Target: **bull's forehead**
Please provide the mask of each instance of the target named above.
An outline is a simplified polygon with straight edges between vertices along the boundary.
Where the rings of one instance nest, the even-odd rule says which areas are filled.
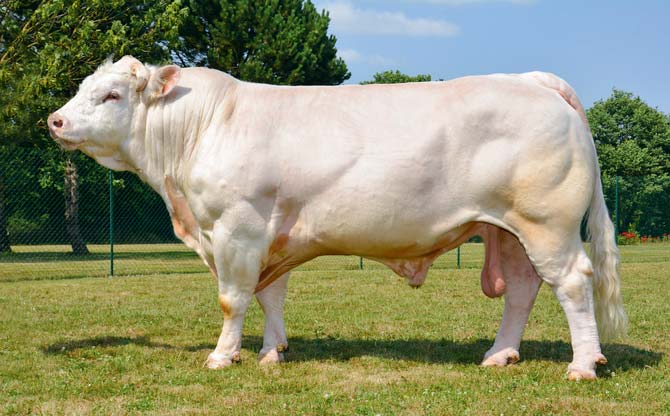
[[[125,81],[126,83],[129,79],[128,74],[115,68],[111,65],[103,65],[94,73],[85,78],[80,85],[78,92],[93,91],[99,88],[107,88]]]

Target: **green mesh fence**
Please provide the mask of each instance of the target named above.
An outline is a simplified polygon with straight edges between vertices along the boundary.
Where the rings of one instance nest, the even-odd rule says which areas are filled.
[[[110,252],[110,229],[113,225],[114,275],[176,274],[209,272],[198,257],[175,238],[167,211],[161,198],[131,173],[114,173],[111,183],[114,204],[113,223],[110,219],[110,172],[82,154],[62,152],[51,148],[47,150],[0,146],[0,277],[0,281],[32,279],[50,279],[109,276],[111,271]],[[626,233],[632,226],[639,237],[634,243],[640,243],[647,230],[670,230],[667,212],[669,192],[663,195],[638,195],[633,192],[645,186],[644,178],[625,178],[620,181],[620,229]],[[323,256],[301,266],[297,270],[369,270],[386,268],[381,264],[351,256]],[[460,268],[481,268],[484,257],[483,244],[469,243],[460,248]],[[657,250],[648,245],[635,256],[646,261],[669,261],[668,244],[661,244]],[[432,268],[458,268],[458,258],[455,250],[438,258]],[[613,180],[604,177],[605,191],[609,206],[613,207]],[[89,253],[84,255],[73,255],[73,241],[78,239]],[[657,232],[654,242],[668,241],[667,234]],[[8,252],[1,252],[8,246],[12,249]]]

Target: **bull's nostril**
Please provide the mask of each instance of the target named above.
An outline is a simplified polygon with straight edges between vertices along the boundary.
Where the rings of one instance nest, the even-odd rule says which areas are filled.
[[[62,128],[63,124],[63,123],[62,119],[57,119],[52,122],[53,126],[57,128]]]

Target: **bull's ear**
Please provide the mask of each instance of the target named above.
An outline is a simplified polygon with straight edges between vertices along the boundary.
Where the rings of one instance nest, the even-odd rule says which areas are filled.
[[[149,98],[155,99],[163,97],[169,94],[173,90],[180,78],[181,74],[181,68],[175,65],[168,65],[155,69],[152,73],[147,86],[145,93]]]

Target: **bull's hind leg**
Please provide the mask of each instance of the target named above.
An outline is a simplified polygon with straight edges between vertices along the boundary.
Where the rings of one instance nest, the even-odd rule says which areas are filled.
[[[505,304],[502,320],[493,346],[486,352],[482,366],[503,366],[514,363],[520,359],[518,350],[525,326],[539,289],[541,282],[518,239],[508,232],[498,229],[500,236],[500,259],[506,287],[504,296]]]
[[[283,353],[288,347],[287,338],[284,323],[283,311],[289,273],[286,273],[270,285],[255,295],[265,315],[265,324],[263,342],[263,346],[259,354],[259,362],[262,364],[267,364],[280,362],[284,360]]]
[[[593,268],[590,260],[582,248],[573,258],[571,264],[568,268],[566,273],[550,284],[566,314],[570,329],[573,352],[573,359],[568,368],[568,378],[572,380],[587,379],[596,379],[595,369],[597,364],[605,364],[607,360],[601,351],[594,311],[594,304],[592,284]]]
[[[568,379],[575,380],[596,378],[596,364],[603,364],[607,362],[601,351],[594,311],[594,304],[592,284],[593,270],[592,264],[583,247],[577,228],[570,233],[553,233],[548,230],[537,230],[541,232],[533,235],[537,238],[524,240],[530,259],[541,278],[550,285],[565,312],[569,324],[573,354],[573,359],[568,368]]]

